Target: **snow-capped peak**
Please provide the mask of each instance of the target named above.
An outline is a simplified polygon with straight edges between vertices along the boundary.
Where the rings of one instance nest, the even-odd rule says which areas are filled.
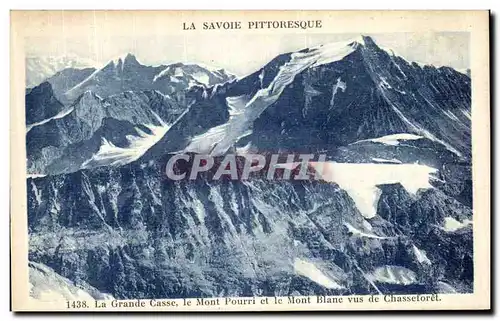
[[[213,83],[213,79],[230,79],[234,76],[224,70],[224,69],[206,65],[202,63],[176,63],[168,65],[162,70],[154,76],[153,83],[165,77],[170,77],[170,80],[177,83],[180,78],[188,77],[190,81],[190,85],[202,84],[208,86]]]
[[[126,53],[118,56],[110,60],[107,65],[109,65],[111,64],[116,67],[120,65],[122,65],[122,67],[125,63],[129,64],[130,63],[139,64],[138,60],[137,60],[136,56],[130,53]]]
[[[231,116],[227,123],[212,128],[205,133],[192,138],[191,143],[186,147],[185,151],[199,152],[203,150],[204,152],[211,151],[211,154],[218,155],[225,153],[229,147],[235,143],[241,138],[246,136],[251,133],[251,124],[266,108],[276,102],[286,87],[292,83],[297,75],[306,69],[338,61],[350,54],[358,47],[358,43],[352,41],[338,42],[319,46],[293,53],[290,61],[281,66],[278,73],[268,86],[257,91],[253,97],[245,97],[244,101],[243,99],[232,100],[244,105],[237,108],[244,111]]]
[[[314,67],[334,62],[340,60],[354,51],[361,46],[365,45],[365,41],[363,36],[359,36],[346,41],[328,43],[313,47],[309,48],[308,53],[312,53],[311,57],[316,61],[310,67]],[[303,55],[305,54],[295,53],[293,55]]]
[[[355,43],[359,45],[366,45],[365,39],[367,39],[367,42],[370,43],[374,43],[374,42],[371,37],[362,35],[358,35],[358,36],[351,39],[351,43]]]

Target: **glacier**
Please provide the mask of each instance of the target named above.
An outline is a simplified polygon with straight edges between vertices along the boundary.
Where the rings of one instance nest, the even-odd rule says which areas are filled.
[[[128,143],[128,147],[118,147],[104,138],[102,138],[102,144],[99,148],[98,152],[82,164],[81,168],[85,169],[86,168],[96,166],[110,165],[115,166],[124,165],[134,161],[141,157],[146,151],[163,137],[170,127],[162,122],[162,124],[158,126],[152,125],[144,125],[151,131],[151,135],[146,133],[137,127],[136,129],[138,136],[127,135]]]
[[[330,63],[340,60],[355,50],[359,43],[354,41],[334,43],[323,45],[311,48],[308,52],[296,52],[291,55],[291,60],[280,67],[278,73],[266,88],[259,89],[255,95],[246,101],[236,97],[228,97],[228,104],[230,109],[235,109],[244,111],[232,115],[227,123],[213,128],[206,133],[192,138],[192,143],[184,150],[192,152],[205,153],[208,146],[211,155],[222,155],[241,138],[249,135],[251,125],[264,110],[278,100],[285,88],[292,83],[297,75],[308,68]],[[205,146],[205,150],[200,150],[196,142],[206,140],[212,142]]]

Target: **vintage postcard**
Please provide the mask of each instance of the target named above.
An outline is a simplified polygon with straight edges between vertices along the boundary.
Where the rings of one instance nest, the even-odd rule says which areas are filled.
[[[489,12],[483,11],[11,11],[11,294],[13,311],[288,311],[490,309],[490,191]]]

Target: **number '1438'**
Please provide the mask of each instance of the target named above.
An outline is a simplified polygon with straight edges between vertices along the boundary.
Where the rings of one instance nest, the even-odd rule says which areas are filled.
[[[88,306],[87,302],[85,301],[66,301],[67,307],[69,309],[74,309],[87,308]]]

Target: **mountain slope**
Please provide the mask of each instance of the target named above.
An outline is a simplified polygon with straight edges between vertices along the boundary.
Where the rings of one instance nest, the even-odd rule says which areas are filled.
[[[344,146],[359,140],[374,138],[386,135],[404,133],[416,134],[441,144],[459,157],[470,159],[470,78],[449,68],[421,67],[389,54],[377,47],[370,38],[365,37],[351,42],[323,46],[283,55],[271,62],[259,71],[239,81],[219,86],[209,91],[199,89],[197,100],[183,117],[146,156],[154,158],[158,154],[167,151],[173,152],[184,149],[201,152],[223,153],[233,146],[240,147],[250,144],[257,150],[292,150],[296,152],[334,151],[338,146]],[[189,123],[198,123],[194,132]],[[203,141],[206,145],[200,146],[197,141]]]
[[[28,172],[32,174],[54,174],[75,171],[81,168],[85,162],[95,156],[106,142],[122,148],[130,148],[137,147],[138,140],[153,144],[149,137],[165,130],[183,111],[184,107],[172,99],[156,91],[146,92],[126,92],[103,99],[91,92],[87,92],[81,95],[62,117],[52,119],[40,125],[31,128],[27,134]]]
[[[94,68],[87,68],[81,69],[71,68],[67,68],[58,72],[52,76],[46,79],[52,86],[56,96],[60,101],[67,105],[74,101],[68,99],[65,94],[66,92],[78,84],[83,81],[97,70]]]

